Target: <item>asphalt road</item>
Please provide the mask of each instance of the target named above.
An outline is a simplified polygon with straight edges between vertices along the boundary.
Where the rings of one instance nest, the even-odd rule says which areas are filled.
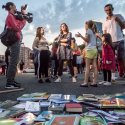
[[[110,86],[105,86],[101,85],[97,87],[90,87],[86,88],[80,87],[80,85],[83,81],[83,75],[78,75],[78,78],[77,83],[73,83],[70,81],[72,81],[68,74],[63,75],[62,82],[63,83],[55,83],[54,84],[53,79],[51,83],[43,83],[41,84],[37,82],[37,78],[33,75],[35,74],[27,73],[23,73],[25,74],[20,74],[16,77],[16,81],[22,83],[22,87],[24,88],[26,88],[22,91],[7,93],[1,93],[0,96],[0,101],[11,100],[17,100],[15,99],[23,94],[37,92],[48,92],[54,94],[58,93],[65,94],[74,94],[78,96],[84,94],[90,93],[95,94],[112,94],[125,92],[125,79],[123,80],[119,80],[115,83]],[[0,76],[0,90],[3,90],[6,83],[6,77],[4,76]],[[102,80],[102,75],[99,75],[99,81]]]

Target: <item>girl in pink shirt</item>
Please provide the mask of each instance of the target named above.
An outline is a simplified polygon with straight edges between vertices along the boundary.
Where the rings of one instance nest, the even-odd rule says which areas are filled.
[[[109,85],[111,85],[111,71],[113,70],[114,71],[116,67],[115,66],[115,56],[114,52],[112,48],[112,42],[111,35],[107,33],[108,34],[103,34],[102,37],[102,44],[103,42],[102,49],[102,65],[103,73],[104,81],[100,82],[100,84]]]

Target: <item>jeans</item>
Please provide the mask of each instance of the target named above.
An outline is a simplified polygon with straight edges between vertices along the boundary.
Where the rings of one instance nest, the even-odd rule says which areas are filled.
[[[120,41],[114,42],[112,43],[114,51],[114,52],[117,51],[117,56],[118,66],[119,76],[122,77],[124,75],[125,71],[125,50],[124,43],[125,45],[124,40],[122,40]]]
[[[7,76],[6,74],[7,78],[7,84],[12,84],[14,81],[14,79],[16,75],[17,69],[17,65],[19,60],[20,48],[21,43],[18,41],[9,47],[10,49],[10,60],[7,71]]]

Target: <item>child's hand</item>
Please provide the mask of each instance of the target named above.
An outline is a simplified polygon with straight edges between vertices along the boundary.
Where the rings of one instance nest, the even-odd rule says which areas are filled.
[[[111,64],[113,62],[111,61],[106,60],[106,64]]]
[[[94,34],[98,37],[100,37],[100,34],[98,33]]]
[[[82,35],[78,32],[78,33],[74,35],[77,37],[81,37]]]

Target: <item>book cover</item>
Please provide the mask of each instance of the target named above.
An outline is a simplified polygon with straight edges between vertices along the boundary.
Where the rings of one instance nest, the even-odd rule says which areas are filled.
[[[66,111],[69,112],[82,112],[82,105],[77,103],[67,103],[66,106]]]
[[[63,95],[62,99],[63,97],[63,100],[70,101],[76,100],[76,95]]]
[[[56,111],[63,112],[65,107],[65,104],[60,104],[52,103],[48,108],[48,110],[52,111]]]
[[[44,111],[39,115],[38,116],[35,120],[35,121],[40,122],[44,122],[50,120],[52,117],[53,116],[52,111]]]
[[[91,94],[83,94],[83,95],[78,97],[77,100],[80,101],[98,101],[98,99],[95,95]]]
[[[52,104],[51,103],[50,101],[40,101],[40,107],[48,107]]]
[[[100,100],[100,102],[103,108],[125,108],[125,99],[116,98],[112,98],[110,99]]]
[[[25,94],[20,97],[17,98],[18,101],[34,101],[47,99],[46,100],[48,99],[50,95],[48,93],[44,92],[42,93],[37,93]]]
[[[66,106],[66,108],[82,108],[82,105],[78,103],[67,103]]]
[[[47,124],[49,125],[79,125],[79,121],[80,117],[79,115],[55,115],[56,116],[53,116],[52,120]]]
[[[104,121],[100,118],[98,116],[98,118],[94,116],[85,116],[81,118],[80,121],[80,125],[105,125]]]
[[[18,103],[18,101],[7,100],[5,101],[0,104],[0,108],[6,109],[10,108]]]
[[[15,125],[16,123],[16,121],[15,120],[7,119],[2,119],[4,120],[0,120],[0,125]]]
[[[19,116],[27,112],[24,111],[26,110],[20,109],[14,109],[16,110],[12,109],[8,109],[10,110],[6,110],[1,113],[0,114],[0,119],[5,118],[14,118]]]
[[[51,99],[58,100],[62,100],[62,94],[51,94],[49,98],[49,100],[53,100]]]
[[[40,107],[39,102],[37,102],[27,101],[26,104],[25,111],[30,112],[39,112],[40,111]]]

